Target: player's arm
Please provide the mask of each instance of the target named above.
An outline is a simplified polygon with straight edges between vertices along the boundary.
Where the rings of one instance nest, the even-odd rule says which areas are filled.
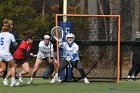
[[[15,48],[18,44],[15,39],[14,35],[11,34],[11,38],[12,44]]]
[[[12,45],[15,47],[19,44],[15,41],[16,42],[12,42]]]
[[[74,58],[78,57],[79,47],[78,45],[77,45],[76,44],[75,49],[72,55],[72,59],[76,59]]]
[[[30,54],[26,51],[28,50],[21,48],[23,49],[21,49],[23,53],[26,58],[30,57]]]

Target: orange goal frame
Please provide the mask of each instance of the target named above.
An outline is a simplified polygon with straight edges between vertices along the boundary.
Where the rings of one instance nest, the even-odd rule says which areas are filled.
[[[62,16],[60,17],[69,16],[77,16],[82,17],[80,16],[88,17],[92,17],[90,16],[97,17],[108,17],[112,18],[113,17],[117,17],[118,19],[117,18],[118,22],[118,34],[117,32],[118,36],[117,41],[118,39],[117,45],[118,49],[117,47],[117,78],[116,82],[119,83],[120,79],[120,19],[121,19],[120,15],[101,15],[87,14],[56,14],[55,17],[55,26],[58,26],[58,17]],[[57,56],[58,64],[60,64],[59,51],[58,40],[56,43]],[[56,34],[57,35],[58,35],[57,31]]]

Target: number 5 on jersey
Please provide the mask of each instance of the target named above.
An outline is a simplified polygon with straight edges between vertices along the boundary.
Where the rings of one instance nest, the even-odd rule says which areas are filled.
[[[3,45],[4,43],[4,38],[1,38],[0,41],[0,45]]]

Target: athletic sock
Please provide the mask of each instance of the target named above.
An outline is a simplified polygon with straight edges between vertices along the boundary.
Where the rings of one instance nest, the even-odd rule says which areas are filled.
[[[33,80],[32,76],[30,79],[31,80]]]
[[[57,78],[58,77],[58,73],[55,73],[55,77]]]
[[[19,73],[19,77],[23,76],[21,75],[23,74]]]
[[[11,78],[11,82],[14,83],[15,82],[15,78]]]

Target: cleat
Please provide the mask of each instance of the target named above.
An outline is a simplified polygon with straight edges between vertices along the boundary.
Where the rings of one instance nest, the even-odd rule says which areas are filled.
[[[127,81],[131,80],[130,79],[130,76],[127,76]]]
[[[9,85],[12,87],[14,87],[14,84],[12,83]]]
[[[59,78],[61,77],[58,77],[58,73],[57,72],[53,78],[50,83],[55,83],[56,81],[60,83],[61,82],[63,81]]]
[[[15,86],[19,86],[20,83],[16,81]]]
[[[19,77],[19,81],[22,82],[23,82],[22,76],[20,72],[18,75]]]
[[[59,83],[63,82],[62,81],[59,76],[57,79],[56,77],[56,81]]]
[[[3,80],[3,84],[6,85],[8,85],[8,80],[6,79],[7,80]]]
[[[22,77],[19,77],[19,80],[22,84],[23,81]]]
[[[13,81],[10,85],[11,87],[18,86],[19,86],[20,83],[16,81],[14,83]]]
[[[127,81],[133,81],[133,79],[129,76],[127,76]]]
[[[28,85],[33,84],[33,80],[30,79],[27,83]]]
[[[55,83],[57,81],[55,77],[51,80],[50,84],[51,83]]]
[[[86,84],[90,83],[87,78],[84,78],[84,83],[88,83]]]

